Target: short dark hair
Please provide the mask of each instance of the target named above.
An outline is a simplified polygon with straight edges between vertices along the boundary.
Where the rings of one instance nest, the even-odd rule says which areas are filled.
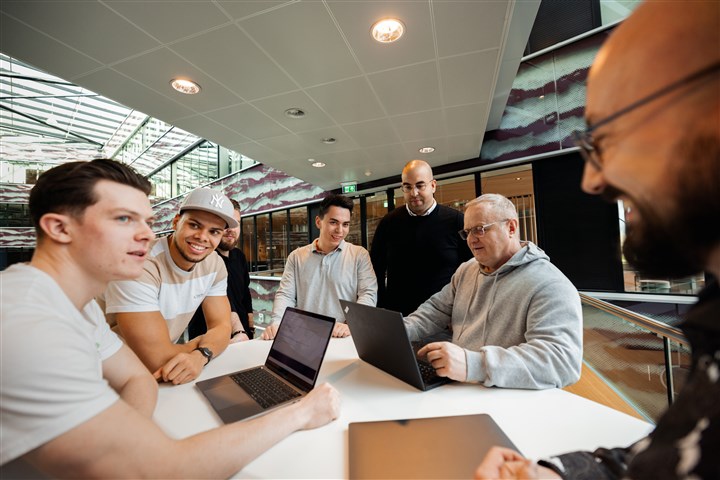
[[[239,212],[241,211],[241,207],[239,203],[239,202],[234,199],[230,199],[230,201],[233,207],[233,209]]]
[[[331,194],[323,199],[320,204],[320,208],[318,216],[322,219],[329,209],[330,207],[334,206],[342,208],[349,210],[351,215],[352,215],[354,204],[353,200],[343,195],[337,194]]]
[[[106,180],[130,186],[139,190],[149,196],[151,189],[151,183],[129,166],[110,159],[98,159],[90,161],[80,161],[64,163],[41,174],[29,195],[29,210],[38,237],[44,235],[39,223],[42,216],[48,213],[65,213],[77,218],[82,216],[86,208],[96,203],[99,199],[94,190],[96,183],[102,180]]]

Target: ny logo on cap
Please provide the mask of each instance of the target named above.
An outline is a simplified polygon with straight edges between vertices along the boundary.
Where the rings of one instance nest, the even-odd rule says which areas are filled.
[[[224,199],[223,195],[212,195],[211,199],[210,204],[216,206],[217,208],[222,209],[223,207]]]

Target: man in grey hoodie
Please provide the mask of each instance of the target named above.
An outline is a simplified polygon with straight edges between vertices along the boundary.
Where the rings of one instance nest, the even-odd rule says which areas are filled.
[[[574,286],[549,260],[548,256],[532,242],[520,242],[517,211],[511,201],[499,194],[485,194],[467,204],[464,220],[465,229],[458,233],[467,241],[474,257],[459,267],[448,284],[405,319],[405,326],[411,341],[440,333],[448,327],[452,330],[452,342],[432,342],[419,349],[418,356],[426,356],[439,375],[463,382],[479,382],[486,386],[537,389],[568,386],[580,378],[582,355],[582,315],[580,298]]]

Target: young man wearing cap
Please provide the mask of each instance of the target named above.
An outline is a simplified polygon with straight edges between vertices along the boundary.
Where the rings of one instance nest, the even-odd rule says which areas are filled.
[[[182,202],[179,212],[173,220],[173,233],[166,237],[158,239],[151,245],[142,275],[134,280],[115,281],[109,284],[104,296],[105,312],[109,323],[121,336],[158,380],[178,384],[186,383],[197,378],[206,364],[227,347],[231,335],[230,306],[227,296],[227,270],[222,260],[215,252],[226,228],[237,226],[230,200],[221,192],[207,188],[200,188],[191,192]],[[195,312],[201,304],[207,325],[207,332],[183,344],[176,343],[183,333]]]

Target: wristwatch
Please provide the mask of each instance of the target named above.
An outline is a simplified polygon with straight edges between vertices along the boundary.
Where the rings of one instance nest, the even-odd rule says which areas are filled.
[[[207,365],[212,359],[214,355],[212,351],[209,348],[205,347],[196,347],[195,350],[199,351],[207,360],[205,365]]]

